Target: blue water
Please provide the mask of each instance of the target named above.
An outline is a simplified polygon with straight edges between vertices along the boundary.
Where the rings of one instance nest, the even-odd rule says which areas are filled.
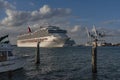
[[[97,74],[92,74],[91,59],[91,47],[74,47],[56,48],[40,48],[40,65],[35,65],[35,58],[36,48],[17,48],[17,46],[14,50],[14,53],[16,53],[16,55],[30,55],[30,56],[27,60],[27,62],[24,68],[24,69],[12,72],[12,77],[10,78],[7,77],[7,73],[0,74],[0,80],[120,80],[120,47],[98,47],[97,60]]]

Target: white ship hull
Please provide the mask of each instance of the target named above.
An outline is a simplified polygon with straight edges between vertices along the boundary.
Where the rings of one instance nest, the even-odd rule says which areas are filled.
[[[23,58],[17,58],[15,59],[9,60],[1,62],[0,63],[0,73],[10,71],[12,71],[23,68],[25,64],[25,59]]]
[[[39,44],[41,48],[42,47],[64,47],[64,44],[60,43],[62,44],[58,44],[54,42],[44,42]],[[37,47],[37,42],[31,43],[27,42],[29,43],[18,43],[18,47]]]
[[[17,42],[17,46],[20,47],[37,47],[37,44],[39,40],[40,42],[40,47],[61,47],[65,46],[65,41],[68,39],[66,37],[60,38],[52,36],[48,36],[48,37],[37,38],[22,40],[18,40]]]

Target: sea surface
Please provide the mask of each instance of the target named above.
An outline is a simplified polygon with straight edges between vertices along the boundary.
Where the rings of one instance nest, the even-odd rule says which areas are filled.
[[[12,72],[12,77],[8,77],[8,73],[4,73],[0,74],[0,80],[120,80],[120,47],[98,47],[97,52],[98,50],[97,57],[97,74],[92,74],[92,70],[91,59],[92,55],[91,54],[91,47],[86,47],[80,46],[82,47],[73,47],[55,48],[40,48],[40,64],[38,65],[35,64],[35,60],[36,48],[17,48],[16,46],[13,52],[17,55],[29,55],[29,56],[26,61],[26,64],[24,68],[20,70]]]

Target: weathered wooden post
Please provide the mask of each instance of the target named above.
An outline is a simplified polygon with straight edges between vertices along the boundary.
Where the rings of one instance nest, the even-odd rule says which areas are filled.
[[[37,50],[35,60],[35,64],[40,64],[40,55],[39,46],[40,42],[38,40],[37,46]]]
[[[7,72],[8,74],[8,78],[11,79],[12,79],[12,75],[13,77],[12,72],[13,71],[9,71]]]
[[[97,73],[97,41],[99,40],[95,39],[93,42],[92,51],[92,71],[93,73]]]

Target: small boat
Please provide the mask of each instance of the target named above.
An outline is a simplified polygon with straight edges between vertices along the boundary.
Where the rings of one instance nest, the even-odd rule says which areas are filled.
[[[10,41],[4,41],[3,39],[7,37],[9,36],[7,36],[5,37],[0,38],[0,73],[5,72],[12,71],[23,68],[25,64],[25,57],[20,57],[16,56],[12,53],[13,49],[13,46],[8,42]],[[5,42],[2,42],[3,41]]]

